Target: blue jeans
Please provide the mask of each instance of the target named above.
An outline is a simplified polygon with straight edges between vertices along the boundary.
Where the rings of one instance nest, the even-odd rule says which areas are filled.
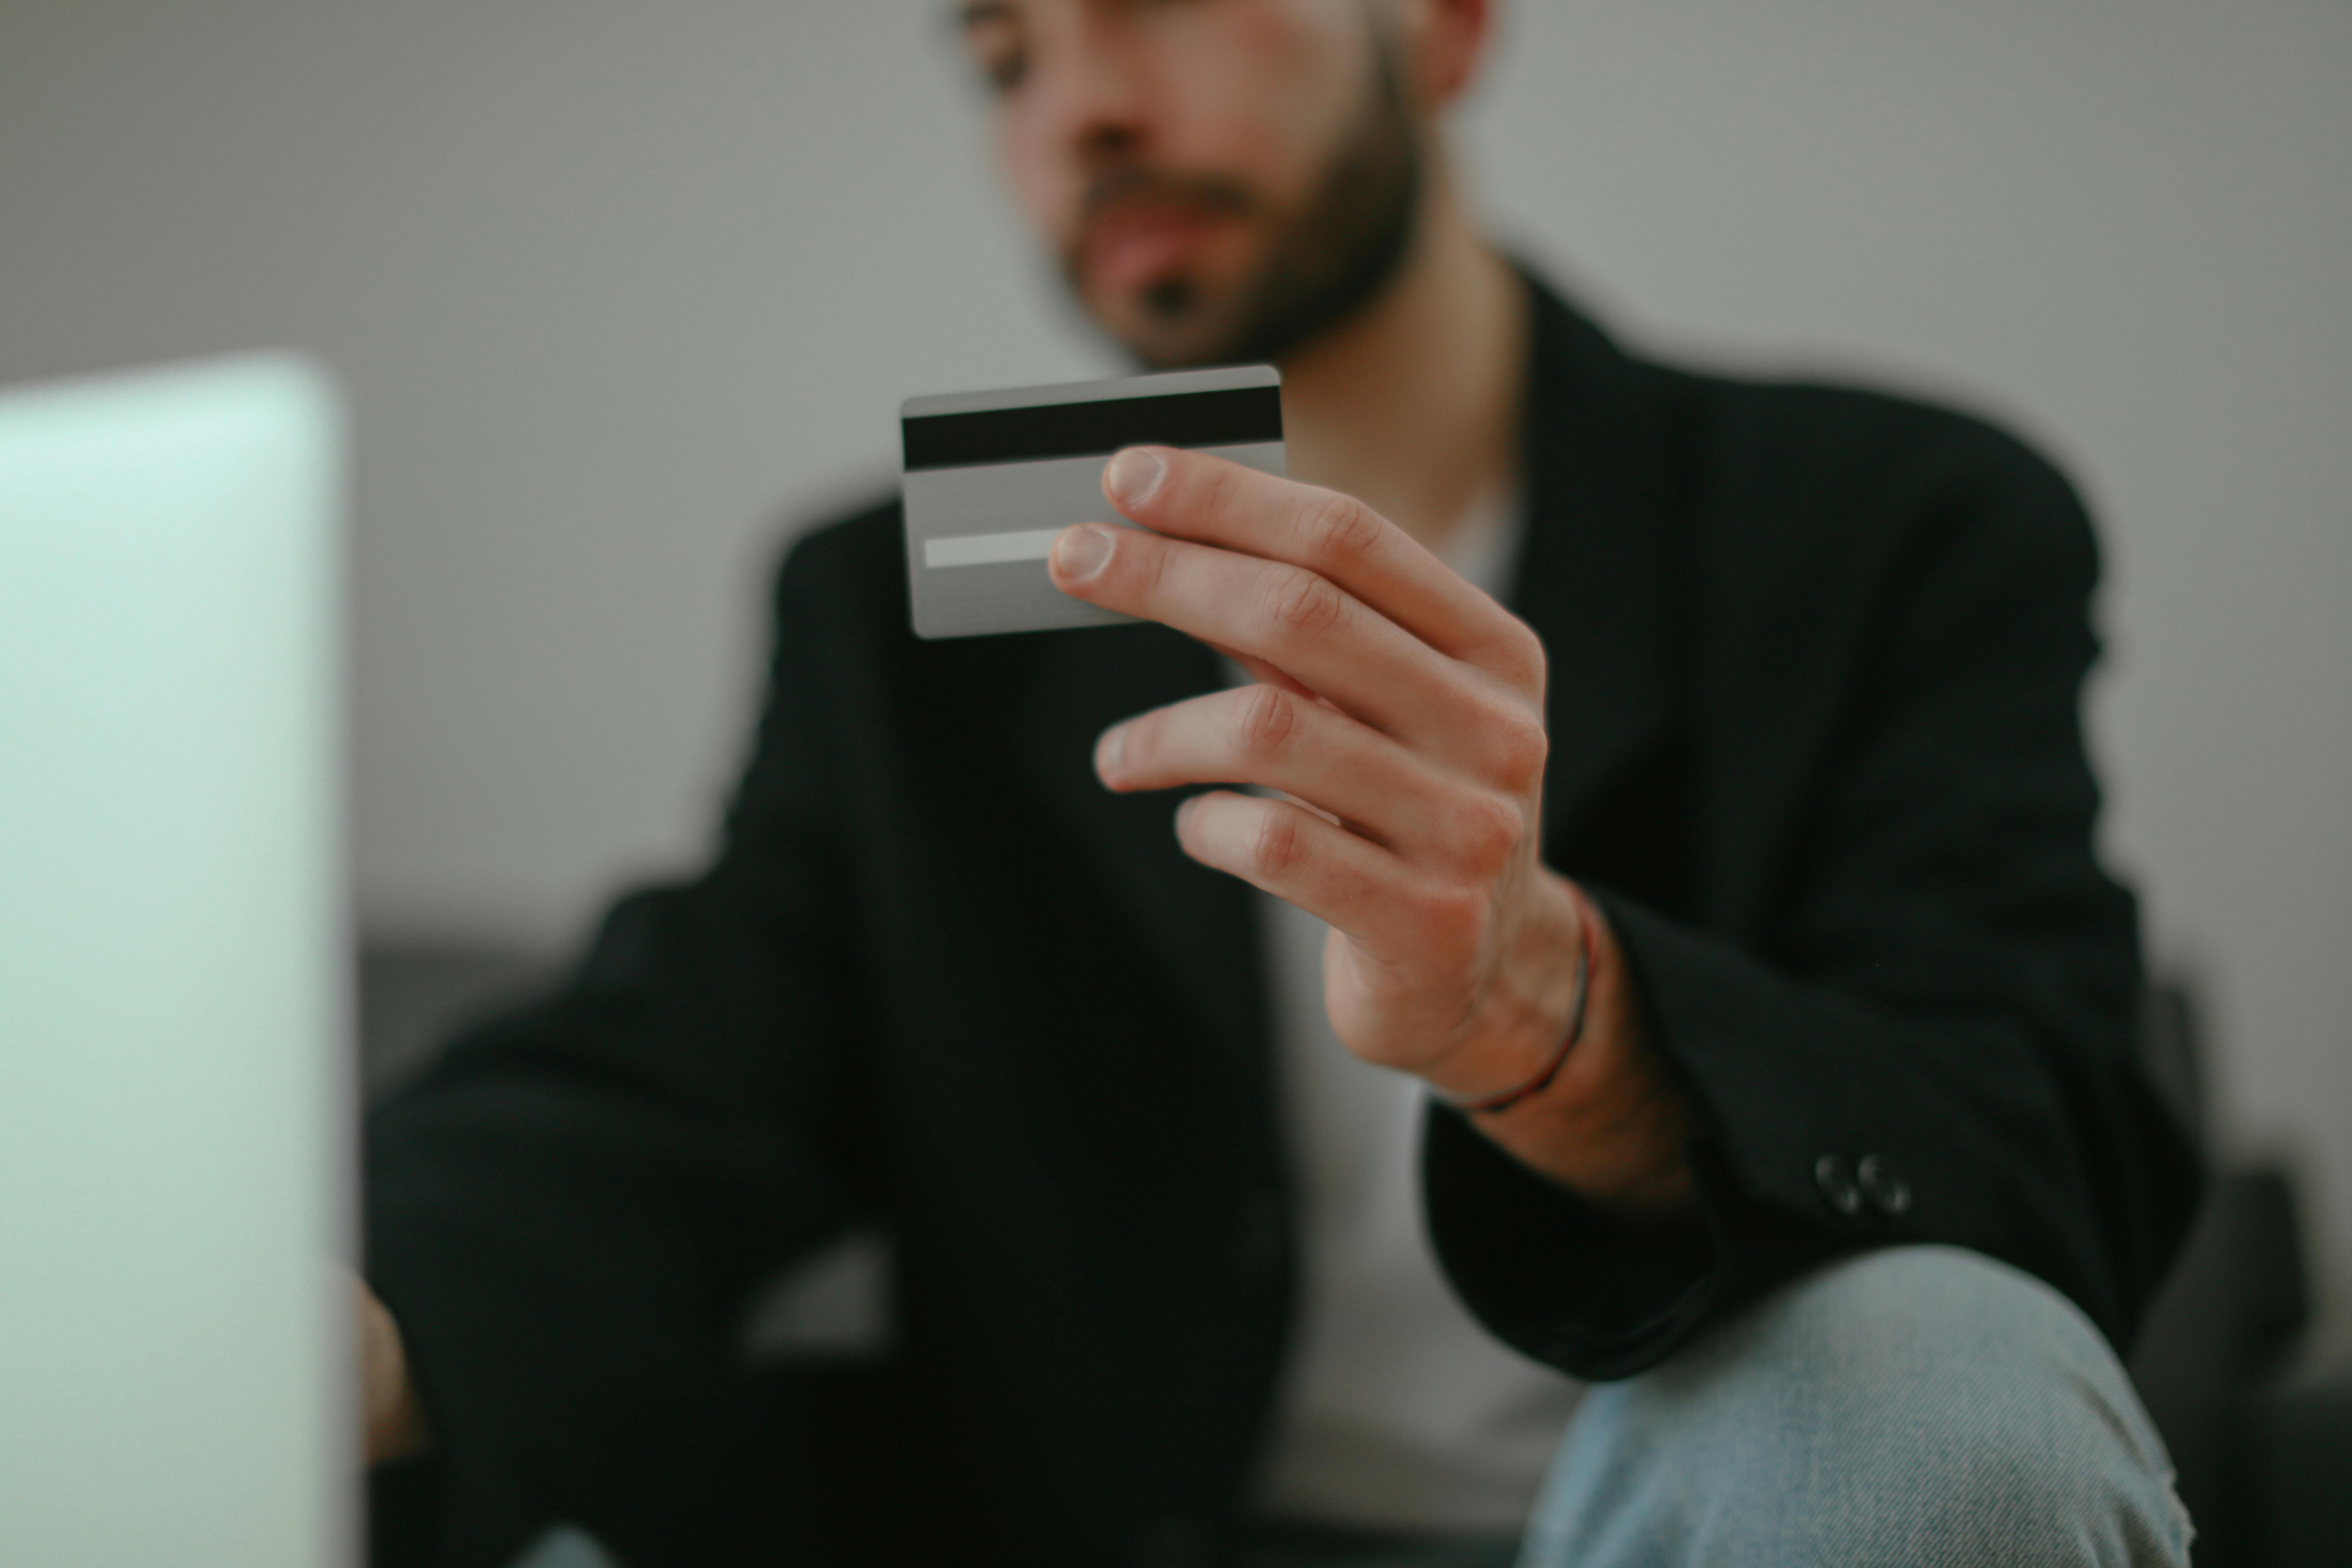
[[[2189,1532],[2161,1444],[2107,1343],[2071,1303],[2039,1281],[1966,1250],[1908,1246],[1847,1258],[1783,1289],[1642,1376],[1592,1388],[1564,1439],[1523,1542],[1268,1542],[1250,1568],[1794,1568],[1811,1564],[1927,1568],[2186,1567]]]
[[[2187,1565],[2190,1531],[2162,1446],[2107,1342],[2070,1302],[2040,1281],[1969,1251],[1908,1246],[1849,1258],[1780,1291],[1646,1375],[1593,1389],[1564,1441],[1522,1547],[1521,1568],[1696,1568],[1718,1564],[2096,1565]]]

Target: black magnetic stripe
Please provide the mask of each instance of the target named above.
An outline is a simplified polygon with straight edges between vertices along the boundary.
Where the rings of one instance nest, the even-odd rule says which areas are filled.
[[[904,467],[909,470],[1107,454],[1127,446],[1145,443],[1192,447],[1281,441],[1280,388],[1274,386],[1242,387],[902,418]]]

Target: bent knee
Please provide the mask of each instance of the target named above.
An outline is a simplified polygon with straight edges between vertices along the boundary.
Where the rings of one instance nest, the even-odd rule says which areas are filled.
[[[1556,1505],[1566,1514],[1581,1506],[1570,1471],[1620,1470],[1619,1481],[1674,1521],[1659,1526],[1696,1548],[1688,1561],[2164,1563],[2186,1562],[2186,1522],[2172,1498],[2165,1453],[2107,1343],[2074,1307],[2042,1282],[1972,1253],[1944,1247],[1898,1247],[1848,1258],[1790,1284],[1659,1369],[1601,1394],[1563,1456]],[[1690,1489],[1622,1471],[1622,1464],[1710,1479]],[[1614,1457],[1571,1463],[1573,1448],[1591,1439],[1614,1446]]]
[[[1696,1380],[1737,1385],[1749,1398],[1769,1403],[1797,1401],[1832,1421],[1878,1426],[1903,1411],[1902,1425],[1925,1425],[1954,1437],[2092,1413],[2135,1428],[2146,1428],[2121,1367],[2103,1336],[2071,1302],[2040,1280],[1972,1252],[1947,1247],[1900,1247],[1850,1257],[1800,1279],[1754,1306],[1653,1376],[1662,1392]],[[2153,1442],[2152,1430],[2129,1433]]]

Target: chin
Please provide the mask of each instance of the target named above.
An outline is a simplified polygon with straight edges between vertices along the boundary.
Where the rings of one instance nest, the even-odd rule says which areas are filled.
[[[1089,312],[1101,329],[1150,370],[1170,370],[1228,363],[1239,358],[1238,337],[1227,312],[1215,300],[1195,297],[1180,311],[1153,307],[1147,290],[1122,296],[1112,309],[1095,308]]]
[[[1148,371],[1170,371],[1233,363],[1236,357],[1223,336],[1204,331],[1168,327],[1157,321],[1112,332],[1120,345]]]

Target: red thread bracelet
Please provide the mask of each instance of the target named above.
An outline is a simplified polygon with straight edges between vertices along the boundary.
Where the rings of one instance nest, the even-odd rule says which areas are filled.
[[[1547,1089],[1556,1078],[1580,1037],[1587,1014],[1591,981],[1597,963],[1597,918],[1591,906],[1572,882],[1565,884],[1579,913],[1581,938],[1576,978],[1575,996],[1568,1024],[1559,1047],[1538,1074],[1523,1085],[1499,1094],[1471,1100],[1450,1100],[1456,1110],[1470,1114],[1495,1113],[1508,1110]]]

